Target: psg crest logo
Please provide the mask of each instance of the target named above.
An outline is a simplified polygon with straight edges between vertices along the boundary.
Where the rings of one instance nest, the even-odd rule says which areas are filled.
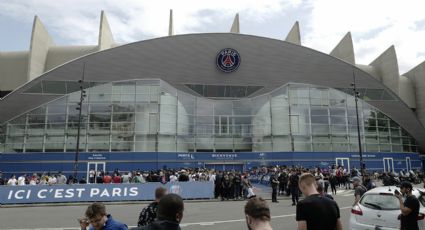
[[[225,48],[218,53],[216,61],[217,66],[220,70],[224,72],[229,73],[234,71],[239,67],[241,60],[239,53],[234,49],[230,48]]]

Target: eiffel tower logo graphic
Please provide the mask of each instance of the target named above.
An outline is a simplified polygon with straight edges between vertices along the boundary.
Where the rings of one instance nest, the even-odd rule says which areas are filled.
[[[223,62],[223,65],[227,67],[230,67],[234,65],[234,61],[232,59],[230,54],[227,54]]]

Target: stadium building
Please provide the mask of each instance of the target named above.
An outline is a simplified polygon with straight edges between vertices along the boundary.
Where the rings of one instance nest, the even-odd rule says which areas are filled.
[[[4,96],[0,101],[0,170],[7,174],[55,171],[73,173],[77,146],[79,140],[78,175],[85,175],[89,169],[104,170],[145,170],[165,168],[200,167],[241,170],[264,165],[295,165],[328,167],[335,164],[350,168],[359,167],[359,147],[355,97],[352,82],[358,91],[358,113],[362,154],[367,170],[394,171],[422,168],[421,155],[425,149],[425,62],[400,76],[394,45],[367,66],[355,63],[351,34],[347,33],[337,46],[328,55],[302,46],[298,21],[284,40],[239,34],[239,15],[235,17],[230,33],[219,33],[174,35],[172,17],[170,12],[169,36],[127,44],[115,44],[105,13],[101,13],[98,45],[92,46],[56,46],[39,19],[35,16],[29,52],[0,52],[0,91]]]

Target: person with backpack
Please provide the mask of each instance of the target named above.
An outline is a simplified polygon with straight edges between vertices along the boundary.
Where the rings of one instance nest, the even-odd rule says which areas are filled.
[[[157,187],[155,191],[155,201],[149,204],[147,207],[143,208],[139,215],[138,222],[138,227],[144,226],[154,222],[157,216],[157,210],[160,199],[166,195],[167,191],[167,189],[163,187]]]
[[[359,201],[363,194],[367,191],[366,187],[362,185],[361,180],[359,177],[353,177],[352,180],[353,186],[355,191],[354,194],[355,198],[353,206],[355,206]]]

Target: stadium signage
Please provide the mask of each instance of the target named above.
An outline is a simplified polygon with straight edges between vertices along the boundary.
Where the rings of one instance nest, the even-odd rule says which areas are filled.
[[[26,186],[0,186],[0,204],[13,204],[46,203],[81,202],[106,201],[123,201],[146,200],[154,200],[155,189],[158,187],[166,187],[169,192],[178,194],[185,199],[214,198],[214,184],[211,182],[178,182],[174,183],[169,183],[165,184],[159,183],[131,184],[86,184],[64,185],[54,185],[50,186],[46,185]]]
[[[88,156],[88,160],[106,160],[106,158],[103,154],[95,153],[97,154],[93,154]]]
[[[216,154],[212,154],[211,157],[214,159],[231,159],[238,158],[238,154],[230,154],[218,153],[214,153]]]
[[[216,60],[216,64],[219,69],[224,72],[227,73],[233,72],[238,69],[239,66],[241,61],[241,58],[239,54],[235,49],[229,48],[225,48],[220,51],[217,55]]]
[[[195,159],[194,154],[186,153],[178,153],[177,156],[177,158],[188,159]]]
[[[372,154],[363,154],[362,157],[367,158],[376,158],[376,155]],[[352,154],[351,157],[354,158],[358,158],[361,156],[358,154]]]

